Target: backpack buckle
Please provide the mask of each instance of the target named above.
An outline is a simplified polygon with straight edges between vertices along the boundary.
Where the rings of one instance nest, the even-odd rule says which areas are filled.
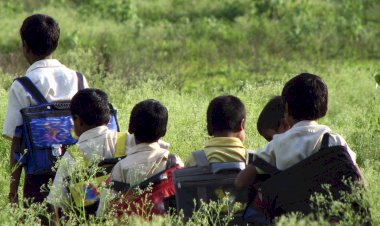
[[[63,152],[63,149],[61,144],[54,144],[51,146],[52,150],[52,155],[56,157],[62,156]]]

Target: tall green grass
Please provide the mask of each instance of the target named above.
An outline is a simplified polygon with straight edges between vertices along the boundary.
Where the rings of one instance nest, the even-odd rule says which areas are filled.
[[[372,76],[380,71],[380,67],[377,61],[379,57],[380,4],[375,1],[356,1],[352,0],[294,1],[271,0],[247,1],[223,0],[219,1],[143,0],[135,1],[112,0],[108,1],[88,0],[84,1],[68,0],[19,1],[0,1],[0,101],[0,124],[4,121],[7,99],[7,90],[15,77],[23,75],[28,66],[21,53],[18,29],[26,16],[36,12],[51,14],[61,25],[61,37],[59,46],[54,56],[68,66],[83,73],[87,78],[91,86],[101,88],[108,93],[113,104],[119,111],[119,121],[122,129],[126,131],[130,112],[134,104],[144,99],[153,98],[161,101],[169,109],[169,121],[167,134],[163,139],[171,144],[170,150],[185,160],[191,151],[200,149],[208,138],[206,130],[206,109],[209,101],[217,95],[232,94],[242,99],[247,108],[246,147],[255,150],[267,144],[256,131],[256,120],[261,109],[273,95],[278,95],[287,80],[302,71],[321,75],[329,87],[329,113],[319,122],[329,126],[346,139],[349,145],[358,155],[358,164],[362,168],[368,184],[366,195],[371,207],[374,225],[380,224],[380,185],[378,181],[380,169],[380,118],[380,90],[375,88],[375,82]],[[36,220],[37,214],[45,211],[41,206],[28,209],[17,209],[10,206],[7,201],[9,178],[9,154],[10,142],[0,137],[0,146],[3,157],[0,161],[0,172],[4,175],[0,179],[0,224],[38,224]],[[298,225],[323,224],[323,220],[300,219],[294,216],[278,220],[278,225]],[[176,224],[167,217],[156,219],[149,224],[163,225],[168,222]],[[131,220],[137,224],[147,224],[138,218]],[[113,225],[112,220],[103,224]]]

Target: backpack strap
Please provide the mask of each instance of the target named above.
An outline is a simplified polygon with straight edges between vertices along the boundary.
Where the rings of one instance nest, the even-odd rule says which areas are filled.
[[[76,73],[78,80],[78,91],[83,89],[85,88],[84,85],[84,78],[83,74],[82,74],[78,72],[76,72]]]
[[[115,147],[115,157],[120,157],[125,156],[125,152],[127,137],[128,134],[125,132],[117,132],[117,135]]]
[[[329,144],[329,139],[330,135],[329,133],[325,133],[323,136],[321,143],[321,145],[320,149],[327,148]]]
[[[192,152],[192,154],[197,164],[197,166],[209,166],[210,164],[204,151],[205,150],[198,150],[200,151],[196,151]]]
[[[249,157],[248,163],[253,165],[261,169],[265,172],[270,174],[273,175],[279,172],[279,170],[275,167],[271,165],[271,164],[267,162],[263,159],[259,157],[255,154],[253,153],[249,153],[248,159]]]
[[[16,80],[22,85],[27,92],[31,94],[32,97],[36,100],[38,104],[47,104],[48,102],[46,99],[37,88],[34,84],[28,77],[24,76],[16,79],[14,80]]]
[[[173,154],[169,154],[167,159],[166,168],[165,166],[166,170],[176,166],[177,164],[177,160],[175,155]]]
[[[115,191],[117,192],[121,192],[123,193],[127,192],[130,188],[131,187],[129,183],[126,183],[118,181],[112,181],[110,185],[110,188]]]

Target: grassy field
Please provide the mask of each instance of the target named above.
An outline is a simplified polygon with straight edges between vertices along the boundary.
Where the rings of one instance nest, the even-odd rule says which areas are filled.
[[[247,108],[246,147],[255,150],[267,143],[256,131],[256,120],[261,109],[271,96],[278,95],[287,80],[298,73],[308,72],[320,75],[327,83],[329,90],[329,113],[319,122],[329,126],[346,139],[349,145],[358,155],[357,161],[363,172],[368,184],[365,196],[370,204],[374,225],[380,225],[380,138],[380,90],[376,89],[373,75],[380,72],[379,58],[380,54],[380,3],[373,1],[359,1],[351,0],[327,1],[308,0],[300,1],[262,0],[252,1],[222,0],[218,1],[144,0],[112,0],[108,1],[92,0],[40,0],[10,1],[0,0],[0,100],[0,123],[2,124],[7,102],[7,90],[15,77],[22,76],[28,66],[21,54],[18,30],[24,18],[33,13],[47,13],[57,19],[61,27],[61,37],[58,49],[54,56],[69,67],[82,72],[89,79],[90,86],[103,89],[109,94],[114,106],[119,109],[119,121],[122,129],[126,130],[130,111],[137,102],[149,98],[160,100],[169,110],[169,128],[164,140],[171,144],[171,150],[185,160],[191,151],[201,148],[208,138],[206,130],[206,109],[209,101],[217,95],[232,94],[242,99]],[[0,137],[1,154],[0,171],[4,174],[0,179],[0,225],[22,224],[29,225],[36,224],[36,215],[41,212],[38,207],[28,210],[11,208],[7,201],[9,178],[9,141]],[[307,225],[324,223],[292,216],[279,220],[278,225]],[[156,225],[177,224],[168,217],[149,222]],[[134,224],[146,224],[138,219],[133,219]],[[342,225],[355,225],[348,220]],[[192,225],[199,225],[199,221],[194,221]]]

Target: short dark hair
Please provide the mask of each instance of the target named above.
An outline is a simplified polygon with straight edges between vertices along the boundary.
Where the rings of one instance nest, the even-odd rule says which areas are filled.
[[[285,115],[285,107],[281,96],[274,96],[274,97],[270,99],[268,103],[265,105],[258,118],[257,125],[257,129],[260,134],[263,134],[263,131],[267,129],[272,129],[276,131],[277,131],[280,125],[281,121],[281,119],[283,119]]]
[[[149,143],[157,141],[166,134],[167,125],[168,121],[168,113],[167,108],[158,101],[153,99],[149,99],[140,102],[133,107],[130,118],[129,125],[129,133],[133,133],[136,139],[141,142]]]
[[[246,113],[244,105],[240,99],[236,97],[231,95],[225,96],[220,96],[213,99],[210,103],[207,110],[207,127],[208,133],[211,137],[216,132],[239,132],[241,129],[241,124],[246,117]]]
[[[323,117],[327,113],[328,105],[328,90],[326,85],[324,81],[318,76],[313,74],[305,73],[301,73],[288,81],[285,85],[282,91],[282,95],[284,103],[288,105],[288,113],[296,120],[315,120]]]
[[[21,39],[24,41],[32,52],[34,54],[38,56],[45,57],[51,54],[57,47],[60,34],[60,29],[58,23],[51,17],[47,15],[41,14],[35,14],[28,17],[24,20],[20,30]]]
[[[93,126],[99,126],[108,124],[110,117],[110,110],[108,97],[106,93],[99,89],[92,88],[88,88],[79,91],[75,94],[70,103],[70,108],[72,116],[77,115],[88,125]]]

